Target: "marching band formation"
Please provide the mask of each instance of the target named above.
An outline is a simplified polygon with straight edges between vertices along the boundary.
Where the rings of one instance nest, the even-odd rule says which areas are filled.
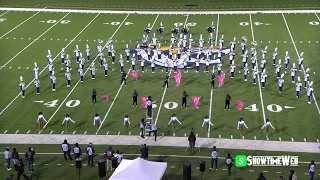
[[[296,63],[290,64],[290,59],[289,52],[285,51],[284,61],[278,58],[278,48],[275,48],[272,55],[272,61],[267,61],[268,46],[262,49],[260,63],[258,61],[258,57],[256,48],[258,44],[255,41],[251,43],[251,48],[247,49],[247,38],[242,36],[240,45],[241,51],[241,60],[244,67],[237,67],[235,63],[236,49],[237,43],[235,36],[230,43],[230,52],[224,54],[222,49],[226,47],[223,34],[219,40],[212,38],[215,31],[215,27],[213,22],[205,29],[209,34],[209,38],[206,43],[201,33],[197,46],[189,31],[188,25],[180,30],[177,24],[171,31],[170,47],[167,55],[162,51],[160,42],[163,38],[165,29],[161,21],[160,27],[155,30],[159,33],[160,40],[158,40],[155,32],[151,38],[152,29],[149,24],[144,30],[145,34],[143,34],[142,43],[137,45],[133,54],[127,43],[124,49],[124,58],[121,53],[117,54],[119,59],[116,58],[116,53],[113,40],[109,38],[104,46],[103,41],[99,39],[97,46],[97,63],[103,73],[107,78],[109,69],[107,57],[110,58],[111,64],[119,63],[119,72],[124,73],[125,61],[131,64],[130,70],[137,70],[136,63],[140,62],[140,70],[142,73],[148,70],[145,69],[146,61],[150,61],[151,73],[155,73],[157,61],[164,59],[164,72],[168,73],[171,68],[169,65],[171,60],[173,65],[172,69],[174,73],[178,73],[178,64],[182,64],[184,72],[188,73],[188,63],[192,58],[192,48],[197,50],[195,65],[195,72],[200,73],[200,61],[204,59],[205,71],[203,72],[209,73],[210,63],[215,57],[214,48],[218,48],[217,59],[220,61],[212,66],[217,69],[218,75],[229,69],[230,77],[233,80],[236,74],[236,69],[239,69],[239,73],[243,73],[244,81],[248,81],[251,66],[253,86],[260,82],[262,90],[267,86],[268,78],[268,72],[266,66],[267,62],[271,62],[275,68],[274,71],[278,80],[279,93],[283,93],[284,77],[289,69],[292,82],[295,86],[296,94],[296,98],[300,98],[303,86],[306,91],[308,99],[308,104],[311,104],[313,93],[313,82],[309,79],[310,68],[303,69],[304,55],[303,51],[299,56]],[[95,59],[92,58],[92,54],[89,45],[87,44],[83,55],[78,45],[76,45],[74,52],[75,63],[79,64],[77,70],[79,77],[79,81],[83,84],[85,73],[90,69],[91,80],[95,79],[97,71]],[[66,86],[71,88],[72,84],[71,71],[73,68],[71,58],[65,51],[63,47],[60,53],[61,57],[61,63],[64,67],[65,71]],[[49,74],[52,86],[52,91],[56,91],[56,86],[57,80],[51,52],[49,49],[47,57]],[[37,95],[41,94],[40,93],[39,66],[34,62],[34,83]],[[25,92],[26,86],[21,75],[19,84],[22,98],[25,98]],[[238,129],[240,129],[240,134],[242,137],[242,127],[248,128],[241,117],[238,123]],[[175,132],[177,122],[181,124],[174,114],[170,121]],[[101,123],[100,116],[97,114],[94,119],[94,124],[98,129]],[[268,137],[268,128],[273,127],[268,119],[262,128],[266,128],[266,134]],[[39,113],[38,121],[40,129],[43,127],[44,117]],[[206,125],[206,132],[208,131],[208,127],[211,123],[208,117],[206,117],[202,126]],[[229,68],[227,66],[222,56],[228,54],[229,58]],[[127,116],[124,121],[127,130],[130,122]],[[301,78],[296,71],[303,72],[304,85]],[[73,121],[69,116],[64,120],[68,124]],[[85,63],[90,63],[89,67],[85,71]],[[252,61],[250,67],[248,60]],[[107,56],[103,55],[105,50]],[[206,50],[205,45],[209,46]],[[189,33],[189,39],[186,38]],[[143,52],[146,56],[142,56]]]

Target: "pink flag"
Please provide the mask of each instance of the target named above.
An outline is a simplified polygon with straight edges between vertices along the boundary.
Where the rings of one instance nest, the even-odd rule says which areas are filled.
[[[199,106],[200,96],[193,96],[191,97],[194,107],[194,109],[199,109]]]
[[[238,100],[234,100],[234,102],[238,105],[237,109],[238,111],[242,111],[244,106],[244,102],[242,102]]]
[[[182,79],[181,73],[179,72],[175,74],[174,77],[174,78],[176,82],[176,87],[180,86]]]
[[[107,95],[100,95],[102,99],[109,100],[109,96]]]
[[[142,100],[142,108],[147,108],[147,97],[142,96],[141,98]]]
[[[224,85],[225,75],[225,73],[223,73],[218,76],[219,80],[219,86],[217,87],[220,87]]]
[[[134,69],[131,73],[131,75],[134,79],[135,77],[136,83],[138,80],[138,72],[135,70]]]

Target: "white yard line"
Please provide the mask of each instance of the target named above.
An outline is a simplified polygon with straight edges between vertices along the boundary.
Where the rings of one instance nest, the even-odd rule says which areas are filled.
[[[72,43],[74,39],[75,39],[88,27],[99,14],[85,26],[73,39],[73,40],[72,40],[63,48],[66,48]],[[3,114],[6,109],[10,107],[13,102],[18,98],[20,97],[20,93],[18,93],[18,95],[3,109],[0,113],[0,117]],[[36,79],[34,79],[26,86],[25,90],[26,89],[32,84],[34,83],[32,82]],[[41,71],[40,71],[39,75],[40,75],[46,70],[48,66],[47,66]],[[53,62],[59,55],[60,57],[60,53],[58,53],[53,59]]]
[[[43,129],[47,128],[46,127],[56,114],[64,104],[65,102],[69,97],[78,85],[80,82],[80,80],[78,80],[76,84],[73,87],[65,98],[60,105],[53,114],[48,120],[44,126]],[[111,38],[116,34],[127,18],[128,18],[129,14],[124,18],[124,20],[122,22],[111,37]],[[97,18],[99,14],[86,26],[87,28],[93,21],[93,20]],[[87,73],[90,68],[87,68],[85,72],[84,71],[84,76]],[[91,61],[93,62],[97,59],[98,55]],[[39,133],[39,134],[42,133],[42,129]],[[106,45],[102,48],[104,49]]]
[[[40,13],[40,11],[34,14],[30,17],[21,23],[17,25],[17,26],[13,28],[9,31],[0,37],[0,39],[1,39],[8,34],[23,24],[35,16]]]
[[[7,11],[4,13],[0,15],[0,17],[1,17],[9,12],[11,12],[9,11],[11,10]]]
[[[212,105],[213,91],[213,87],[210,86],[211,90],[210,96],[210,100],[209,115],[209,119],[211,123],[212,113]],[[217,19],[216,25],[217,24],[215,41],[215,46],[217,46],[219,27],[219,13]],[[209,123],[208,131],[208,135],[206,136],[210,137],[210,130],[211,124]],[[214,66],[213,67],[214,69]]]
[[[67,16],[71,13],[68,13],[64,16],[58,21],[54,24],[48,29],[39,36],[26,46],[13,57],[3,65],[1,67],[4,67],[17,57],[17,56],[27,49],[27,48],[37,41],[37,39],[41,38],[44,35],[49,31]],[[0,37],[0,39],[7,34],[6,32],[6,34]],[[9,30],[8,34],[10,32]],[[1,71],[1,68],[0,69]]]
[[[320,19],[318,15],[317,14],[316,12],[315,14],[317,17],[320,22]]]
[[[260,81],[260,77],[259,72],[257,76],[258,82],[258,84],[257,82],[259,88],[260,98],[261,102],[262,112],[264,120],[264,122],[266,122],[266,118],[265,113],[264,105],[262,93]],[[252,32],[252,41],[255,41],[253,27],[252,23],[252,19],[251,14],[248,16],[250,16],[251,34]]]
[[[158,111],[154,122],[154,125],[156,125],[160,114],[162,105],[163,103],[167,88],[167,86],[165,86],[164,90],[160,103]],[[190,15],[186,16],[186,19],[184,24],[183,26],[184,28],[186,24],[189,16]],[[171,68],[168,75],[170,76],[172,71],[172,68]],[[169,83],[169,78],[168,81]]]
[[[123,84],[122,84],[119,89],[117,93],[116,94],[116,95],[109,108],[101,123],[101,124],[96,133],[97,135],[98,133],[102,127],[104,123],[112,108],[115,102],[115,101],[119,94],[123,86]],[[151,27],[151,29],[153,29],[154,25],[157,20],[159,16],[159,14],[158,14],[155,19]],[[131,70],[131,68],[130,68],[127,74],[126,79],[129,74]]]
[[[284,20],[286,26],[289,34],[292,41],[293,42],[294,42],[294,41],[293,37],[289,28],[285,17],[283,13],[282,12],[282,16]],[[320,115],[320,111],[316,98],[314,92],[313,94],[314,104],[316,105],[318,112],[319,116]],[[294,47],[298,57],[299,57],[299,53],[295,44],[295,43],[292,43]],[[302,64],[302,69],[304,74],[306,73],[303,65]]]

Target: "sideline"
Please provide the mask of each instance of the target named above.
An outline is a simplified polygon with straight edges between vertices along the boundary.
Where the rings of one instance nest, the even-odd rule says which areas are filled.
[[[117,135],[75,135],[41,134],[0,134],[0,144],[61,144],[66,138],[70,144],[78,143],[81,144],[85,144],[92,143],[96,145],[136,145],[147,144],[151,146],[180,147],[188,148],[188,142],[186,137],[182,137],[160,136],[157,141],[154,141],[154,138],[144,138],[144,139],[139,136]],[[196,146],[200,148],[212,148],[214,145],[222,149],[231,149],[254,150],[270,151],[289,152],[320,153],[320,143],[302,142],[271,141],[259,140],[254,140],[213,138],[197,138]]]
[[[247,11],[193,11],[141,11],[123,11],[101,10],[87,10],[65,9],[52,9],[30,8],[7,8],[1,7],[0,10],[7,11],[26,11],[26,12],[30,11],[35,12],[33,11],[48,12],[60,12],[81,13],[92,13],[113,14],[151,14],[155,15],[160,14],[169,15],[173,14],[176,15],[178,14],[183,15],[187,14],[194,15],[198,15],[202,14],[206,15],[211,14],[209,15],[216,14],[249,14],[266,13],[279,14],[286,13],[284,14],[291,13],[320,13],[320,10],[265,10],[257,11],[259,10]]]

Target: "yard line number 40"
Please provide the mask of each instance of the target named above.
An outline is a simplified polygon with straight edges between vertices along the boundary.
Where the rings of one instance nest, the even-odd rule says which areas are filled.
[[[271,112],[281,112],[283,108],[282,107],[282,106],[275,104],[270,104],[267,106],[267,110]],[[256,104],[253,104],[243,109],[249,110],[247,111],[257,112],[260,110],[258,109]]]
[[[79,101],[81,100],[70,100],[68,101],[67,101],[65,105],[68,107],[75,107],[79,106],[81,102]],[[56,107],[58,105],[58,101],[60,100],[57,99],[55,100],[44,103],[45,106],[48,107]]]

